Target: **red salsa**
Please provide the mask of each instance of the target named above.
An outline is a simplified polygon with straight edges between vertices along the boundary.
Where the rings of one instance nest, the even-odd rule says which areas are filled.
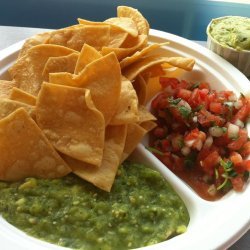
[[[216,200],[233,188],[236,191],[242,191],[245,183],[248,178],[250,169],[250,142],[246,128],[246,124],[250,114],[250,99],[241,94],[239,98],[231,91],[218,91],[210,89],[209,84],[205,82],[193,83],[187,81],[174,78],[161,77],[160,81],[163,91],[155,97],[151,104],[151,109],[157,119],[157,126],[150,134],[150,143],[149,150],[153,152],[168,168],[185,181],[203,198],[207,200]]]

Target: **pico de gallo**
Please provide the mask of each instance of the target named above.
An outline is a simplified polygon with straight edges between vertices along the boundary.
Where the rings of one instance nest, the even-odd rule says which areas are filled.
[[[207,82],[202,82],[194,83],[174,78],[161,77],[160,81],[163,91],[156,96],[151,103],[151,109],[157,119],[157,126],[150,134],[150,140],[148,149],[158,157],[168,168],[185,181],[203,198],[207,200],[216,200],[232,189],[236,191],[242,191],[249,176],[250,166],[250,142],[246,127],[247,121],[250,115],[250,99],[242,94],[238,97],[231,91],[220,91],[212,90]]]

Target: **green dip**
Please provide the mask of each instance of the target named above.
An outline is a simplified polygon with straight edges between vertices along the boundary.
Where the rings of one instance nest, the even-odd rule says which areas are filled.
[[[110,194],[98,189],[74,175],[69,175],[63,178],[53,180],[28,178],[20,182],[10,183],[0,182],[0,213],[10,223],[31,235],[44,240],[61,246],[79,249],[99,249],[103,250],[136,248],[157,243],[184,232],[189,221],[188,211],[182,201],[159,173],[142,165],[129,163],[124,163],[119,169],[117,177]]]
[[[233,16],[229,16],[229,17],[214,19],[212,22],[208,31],[215,40],[222,45],[228,47],[238,50],[250,50],[250,18],[244,17]]]

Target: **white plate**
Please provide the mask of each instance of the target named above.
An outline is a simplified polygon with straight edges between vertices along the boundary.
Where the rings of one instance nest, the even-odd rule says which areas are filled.
[[[225,249],[232,244],[250,228],[250,204],[249,200],[250,194],[250,187],[248,182],[245,191],[238,193],[232,191],[220,200],[213,202],[206,201],[202,199],[189,187],[164,166],[160,161],[143,147],[148,143],[146,137],[131,156],[136,160],[151,165],[162,173],[162,174],[175,189],[184,201],[189,211],[190,217],[190,221],[187,232],[164,242],[148,247],[141,249],[174,250],[188,249],[197,250]],[[162,48],[159,50],[162,54],[183,56],[195,58],[196,64],[193,71],[184,75],[183,79],[189,79],[193,81],[206,81],[210,83],[215,90],[228,89],[232,90],[236,93],[250,93],[250,84],[248,79],[234,67],[226,61],[212,52],[195,43],[185,39],[168,33],[155,30],[151,30],[150,35],[150,42],[155,42],[159,43],[168,40],[171,44]],[[34,249],[38,250],[43,249],[63,249],[56,246],[33,238],[28,236],[24,233],[7,223],[4,219],[0,218],[0,234],[1,250],[8,250],[13,249],[24,250]],[[0,79],[8,79],[7,68],[14,62],[23,43],[22,41],[0,52]]]

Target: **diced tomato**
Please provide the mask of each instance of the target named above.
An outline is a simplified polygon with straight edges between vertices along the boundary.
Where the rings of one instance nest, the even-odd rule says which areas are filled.
[[[180,98],[184,99],[184,100],[188,101],[192,94],[193,93],[189,90],[185,89],[179,89],[177,92],[177,97]]]
[[[243,166],[246,171],[250,171],[250,160],[246,160],[242,162],[241,165],[243,165]]]
[[[244,129],[240,129],[239,131],[239,135],[238,138],[229,143],[227,146],[230,150],[235,151],[240,150],[242,146],[246,143],[248,139],[248,135],[246,130]]]
[[[250,108],[248,104],[249,103],[247,103],[243,105],[233,117],[231,121],[233,123],[234,123],[238,120],[243,121],[241,122],[245,122],[247,118],[250,114]]]
[[[211,102],[209,105],[209,110],[213,113],[218,114],[222,114],[224,110],[223,107],[223,105],[221,103],[217,102]]]
[[[242,147],[240,150],[240,152],[243,158],[245,158],[249,156],[250,156],[250,141],[247,141]]]
[[[173,90],[174,89],[177,88],[178,83],[179,85],[179,80],[176,78],[160,77],[159,79],[160,85],[161,83],[162,88],[167,88],[165,87],[171,86]]]
[[[245,168],[242,164],[243,160],[241,155],[239,153],[235,152],[231,152],[229,159],[231,160],[234,166],[234,168],[236,171],[236,172],[240,174],[245,172]]]
[[[231,182],[234,190],[239,192],[240,190],[241,192],[244,186],[244,181],[242,177],[240,176],[236,176],[236,177],[231,179]]]
[[[204,160],[200,162],[201,167],[203,170],[205,172],[211,176],[213,175],[214,171],[214,169],[219,162],[220,162],[221,158],[218,152],[216,151],[211,152],[208,156],[207,154],[207,156]]]
[[[209,89],[209,84],[206,82],[201,82],[198,87],[200,89],[208,89],[209,91],[210,87]]]
[[[167,94],[164,92],[162,92],[162,93],[156,96],[151,103],[152,108],[156,110],[158,109],[165,108],[168,104],[167,98]]]
[[[162,128],[164,127],[158,127],[160,126],[156,127],[153,131],[155,137],[158,138],[164,138],[166,136],[167,132],[167,128],[166,127]]]
[[[225,121],[226,120],[222,118],[213,114],[208,111],[204,109],[203,109],[198,112],[198,121],[201,125],[201,126],[205,127],[209,127],[213,125],[220,126],[220,127],[224,125]]]
[[[184,143],[183,136],[180,134],[173,134],[171,139],[172,147],[173,152],[177,152],[181,150],[181,149],[184,145]]]

